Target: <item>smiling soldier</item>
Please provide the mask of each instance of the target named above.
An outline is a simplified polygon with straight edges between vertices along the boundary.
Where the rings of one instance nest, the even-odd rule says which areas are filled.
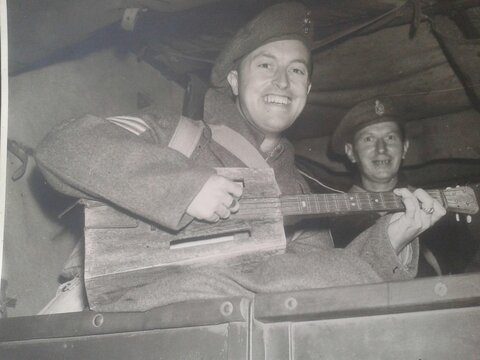
[[[408,152],[409,144],[406,134],[402,117],[390,97],[381,97],[363,101],[356,105],[344,116],[332,137],[332,147],[335,152],[346,155],[352,164],[356,165],[356,180],[349,192],[353,193],[364,192],[389,192],[399,187],[408,187],[400,172],[402,162]],[[336,247],[345,247],[360,233],[375,223],[383,213],[372,213],[368,214],[359,214],[342,218],[331,219],[330,226]],[[441,273],[438,263],[430,251],[422,245],[422,252],[427,260],[437,273]],[[436,209],[423,206],[424,212],[432,212]]]
[[[70,195],[104,200],[172,231],[182,228],[194,219],[215,223],[238,211],[242,189],[240,185],[216,174],[214,167],[272,167],[282,195],[309,193],[308,186],[295,167],[293,147],[283,134],[295,121],[304,108],[311,85],[312,60],[311,55],[313,28],[309,11],[299,2],[286,2],[267,8],[238,32],[221,53],[214,66],[211,77],[212,87],[206,95],[202,129],[195,141],[187,141],[193,147],[187,156],[172,145],[172,139],[178,139],[181,126],[196,127],[191,121],[160,113],[135,117],[135,127],[126,125],[133,117],[118,117],[103,119],[93,116],[71,121],[54,130],[39,147],[35,157],[45,176],[54,187]],[[97,306],[97,310],[110,311],[144,310],[158,306],[181,301],[229,296],[251,296],[255,293],[304,289],[412,278],[416,271],[416,246],[409,245],[418,235],[438,219],[445,210],[423,191],[414,195],[405,189],[400,192],[406,207],[406,212],[384,217],[362,234],[345,250],[333,250],[329,229],[301,233],[294,239],[288,239],[286,253],[235,265],[222,263],[198,266],[194,269],[179,266],[172,272],[159,272],[153,280],[117,291],[114,301]],[[436,210],[431,215],[419,211],[419,202]],[[402,254],[407,244],[413,255],[407,259]],[[227,142],[215,132],[220,127],[227,135]]]
[[[334,134],[332,140],[334,147],[338,153],[345,153],[351,162],[356,165],[359,173],[362,188],[372,192],[391,191],[397,186],[400,166],[408,151],[409,142],[405,135],[402,121],[390,100],[378,99],[373,99],[361,103],[352,108],[343,119]]]

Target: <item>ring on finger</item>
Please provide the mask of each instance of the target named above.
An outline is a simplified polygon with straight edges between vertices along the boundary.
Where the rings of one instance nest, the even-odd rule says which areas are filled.
[[[428,208],[422,208],[422,210],[426,213],[430,215],[433,214],[434,210],[434,208],[432,207]]]

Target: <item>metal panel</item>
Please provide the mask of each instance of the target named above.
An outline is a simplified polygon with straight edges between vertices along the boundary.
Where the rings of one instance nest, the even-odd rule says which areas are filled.
[[[417,279],[415,280],[352,286],[270,294],[260,294],[255,297],[255,319],[264,322],[295,321],[313,320],[394,313],[451,308],[456,308],[480,305],[480,274],[471,274]]]
[[[61,314],[0,319],[0,359],[27,359],[44,360],[67,359],[116,359],[160,359],[164,360],[195,359],[248,359],[248,335],[250,300],[243,298],[232,298],[201,300],[169,305],[144,312],[120,313],[98,313],[93,311]]]
[[[90,311],[84,312],[0,319],[0,342],[36,339],[59,338],[77,336],[108,334],[131,332],[147,330],[181,328],[229,323],[234,322],[247,322],[248,316],[249,300],[239,297],[232,298],[201,300],[168,305],[145,312],[117,313],[101,313]]]
[[[73,359],[229,359],[300,360],[319,359],[380,359],[385,360],[410,359],[463,360],[478,359],[480,354],[480,274],[470,274],[396,282],[282,293],[257,295],[253,303],[241,298],[221,299],[177,304],[142,313],[108,313],[100,314],[92,312],[6,319],[0,320],[0,359]]]
[[[258,349],[254,353],[263,354],[262,360],[297,359],[305,360],[380,359],[384,360],[423,359],[449,360],[453,359],[472,360],[480,357],[480,274],[472,274],[421,279],[406,281],[283,293],[257,295],[255,300],[256,336],[261,337],[253,342]]]
[[[263,359],[288,360],[292,358],[292,346],[293,344],[291,334],[291,323],[275,323],[266,325],[255,321],[253,331],[253,359]]]
[[[231,354],[236,357],[229,357],[229,324],[213,325],[212,326],[145,331],[103,335],[82,336],[78,337],[8,342],[0,344],[0,359],[31,360],[49,360],[64,359],[79,360],[98,359],[105,360],[109,359],[116,360],[170,360],[191,359],[199,360],[232,359],[246,359],[245,354]],[[246,342],[240,336],[237,341]]]
[[[480,307],[452,309],[399,314],[394,314],[298,323],[292,325],[292,338],[294,351],[291,359],[339,360],[364,359],[400,360],[409,359],[421,359],[450,360],[455,359],[470,360],[477,360],[480,355]]]

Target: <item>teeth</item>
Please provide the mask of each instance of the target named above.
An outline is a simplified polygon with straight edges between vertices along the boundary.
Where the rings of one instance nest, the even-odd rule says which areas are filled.
[[[284,96],[272,95],[268,95],[264,97],[265,102],[270,103],[286,105],[289,103],[289,98]]]
[[[390,164],[390,160],[377,160],[373,162],[377,165],[388,165]]]

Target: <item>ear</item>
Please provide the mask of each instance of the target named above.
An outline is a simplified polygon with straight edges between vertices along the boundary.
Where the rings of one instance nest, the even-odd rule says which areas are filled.
[[[353,152],[353,148],[352,144],[348,143],[346,143],[345,146],[345,152],[347,156],[350,160],[352,163],[356,163],[356,160]]]
[[[311,83],[309,83],[308,85],[307,92],[307,96],[310,92],[311,88]]]
[[[409,142],[407,138],[404,142],[403,146],[403,150],[402,159],[405,159],[409,146]]]
[[[235,70],[231,70],[227,76],[227,80],[231,87],[232,91],[235,96],[238,96],[239,93],[238,88],[238,72]]]

